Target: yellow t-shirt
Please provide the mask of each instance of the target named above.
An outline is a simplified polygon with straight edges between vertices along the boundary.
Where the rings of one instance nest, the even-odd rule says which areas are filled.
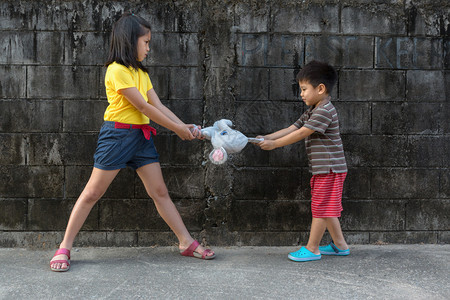
[[[140,69],[138,71],[115,62],[114,62],[107,67],[105,78],[106,93],[109,104],[104,115],[104,121],[112,121],[130,124],[149,124],[149,118],[136,109],[123,95],[119,93],[119,90],[132,87],[136,87],[147,102],[148,102],[147,93],[153,87],[148,74]]]

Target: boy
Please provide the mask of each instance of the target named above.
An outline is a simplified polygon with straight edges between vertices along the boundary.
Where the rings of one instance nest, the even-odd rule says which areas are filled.
[[[333,105],[330,101],[330,95],[337,78],[335,70],[328,64],[316,61],[311,61],[298,73],[297,78],[301,91],[301,97],[309,108],[293,125],[265,136],[263,141],[258,144],[263,150],[271,150],[291,144],[304,139],[311,173],[311,199],[312,221],[309,239],[306,247],[302,247],[297,251],[289,254],[288,258],[294,261],[311,261],[321,259],[321,254],[328,255],[349,255],[350,251],[343,235],[338,218],[341,216],[342,206],[341,202],[343,185],[347,172],[347,168],[342,143],[339,132],[339,125],[337,113]],[[333,240],[328,246],[318,247],[326,228],[327,228]]]

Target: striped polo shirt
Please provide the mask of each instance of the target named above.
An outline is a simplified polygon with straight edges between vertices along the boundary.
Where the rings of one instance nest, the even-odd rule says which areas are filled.
[[[331,171],[335,173],[343,173],[347,172],[347,167],[342,142],[339,131],[339,124],[337,112],[334,106],[330,101],[330,96],[316,106],[308,109],[293,125],[300,129],[303,125],[307,128],[316,131],[305,139],[306,152],[308,157],[310,170],[313,175],[320,174],[325,174]]]

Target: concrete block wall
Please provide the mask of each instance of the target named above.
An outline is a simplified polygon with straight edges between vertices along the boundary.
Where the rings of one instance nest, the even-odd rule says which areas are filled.
[[[292,124],[306,108],[299,99],[295,75],[304,64],[314,59],[327,61],[338,69],[339,80],[332,96],[340,115],[341,129],[349,170],[344,190],[342,226],[349,243],[448,243],[450,239],[449,99],[450,94],[450,4],[446,1],[288,0],[196,1],[0,1],[0,246],[50,248],[60,243],[72,207],[90,175],[98,132],[107,103],[103,85],[104,67],[112,24],[125,11],[131,11],[149,20],[153,26],[150,55],[146,61],[156,91],[164,103],[186,122],[208,126],[220,118],[232,119],[237,129],[250,136],[268,133]],[[308,167],[303,142],[266,153],[251,144],[232,157],[226,165],[214,166],[207,160],[212,145],[205,141],[183,142],[166,129],[159,127],[156,142],[169,191],[188,228],[196,238],[212,245],[298,245],[307,241],[311,217]],[[90,214],[76,241],[77,246],[146,246],[175,244],[176,239],[159,215],[136,174],[130,169],[123,169]]]

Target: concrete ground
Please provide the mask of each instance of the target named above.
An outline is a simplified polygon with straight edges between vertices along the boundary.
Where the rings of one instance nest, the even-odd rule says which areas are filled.
[[[0,249],[0,299],[450,299],[450,245],[351,245],[351,256],[345,257],[323,256],[320,261],[302,263],[290,262],[286,255],[297,248],[293,247],[214,247],[218,257],[210,262],[180,256],[175,247],[139,248],[81,248],[72,250],[72,265],[70,271],[65,273],[50,272],[48,263],[54,251],[43,251],[20,249]]]

